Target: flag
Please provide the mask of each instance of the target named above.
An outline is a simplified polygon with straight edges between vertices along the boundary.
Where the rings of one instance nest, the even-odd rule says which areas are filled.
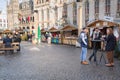
[[[41,39],[41,32],[39,24],[38,26],[38,43],[40,43]]]

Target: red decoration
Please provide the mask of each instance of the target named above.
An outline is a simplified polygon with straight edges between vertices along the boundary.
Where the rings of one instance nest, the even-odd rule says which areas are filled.
[[[29,15],[27,20],[28,20],[29,23],[30,19],[30,17]]]

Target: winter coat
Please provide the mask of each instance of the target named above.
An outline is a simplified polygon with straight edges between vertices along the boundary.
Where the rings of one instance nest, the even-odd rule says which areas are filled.
[[[111,51],[115,50],[116,44],[116,37],[112,34],[108,35],[106,38],[106,43],[107,41],[106,46],[106,51]]]

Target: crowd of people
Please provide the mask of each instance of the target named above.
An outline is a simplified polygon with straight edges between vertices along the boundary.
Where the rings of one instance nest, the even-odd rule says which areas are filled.
[[[106,36],[102,36],[102,35],[99,29],[97,28],[96,27],[91,38],[91,41],[94,41],[92,42],[93,44],[93,53],[89,56],[88,61],[89,59],[90,63],[93,58],[95,62],[97,61],[96,56],[98,49],[100,49],[102,40],[104,43],[105,41],[104,45],[105,43],[105,48],[107,59],[107,63],[104,65],[108,67],[113,67],[114,66],[114,62],[113,55],[115,49],[116,43],[116,38],[113,33],[113,29],[111,28],[107,28],[106,31]],[[88,34],[88,29],[87,28],[83,28],[83,29],[80,34],[79,36],[79,40],[78,38],[80,45],[81,43],[81,49],[82,47],[80,59],[81,60],[81,64],[86,65],[88,65],[89,64],[87,60],[87,55],[88,41],[87,32]],[[100,40],[97,42],[93,42],[96,40]]]

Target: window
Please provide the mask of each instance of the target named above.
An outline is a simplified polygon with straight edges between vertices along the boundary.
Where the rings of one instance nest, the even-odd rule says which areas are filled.
[[[41,0],[37,0],[37,4],[41,4],[42,3]]]
[[[25,29],[25,27],[22,28]]]
[[[41,10],[42,21],[44,21],[44,12],[45,11]]]
[[[0,19],[0,22],[2,22],[2,19]]]
[[[47,11],[47,20],[49,21],[50,15],[49,17],[50,13],[48,8]],[[47,26],[49,26],[49,22],[48,22]]]
[[[30,29],[28,25],[27,28],[28,29]]]
[[[86,25],[89,20],[89,2],[90,1],[86,0],[85,5],[85,23]]]
[[[105,0],[105,14],[106,16],[110,16],[110,0]]]
[[[98,19],[99,17],[99,0],[95,0],[95,19]]]
[[[32,28],[33,29],[35,29],[33,25]]]
[[[120,0],[118,0],[117,5],[117,17],[120,18]]]
[[[34,15],[33,17],[33,23],[34,21]]]
[[[4,24],[4,27],[6,27],[6,24]]]
[[[44,3],[44,0],[42,0],[42,3]]]
[[[2,24],[0,24],[0,27],[2,27]]]
[[[98,13],[99,13],[99,0],[95,0],[95,14]]]
[[[63,17],[66,18],[67,18],[67,5],[68,4],[64,3],[63,8]]]
[[[46,2],[49,2],[49,0],[46,0]]]
[[[56,5],[55,8],[55,18],[57,22],[58,16],[58,9]]]
[[[77,4],[75,2],[73,5],[73,24],[76,25],[77,23]]]

